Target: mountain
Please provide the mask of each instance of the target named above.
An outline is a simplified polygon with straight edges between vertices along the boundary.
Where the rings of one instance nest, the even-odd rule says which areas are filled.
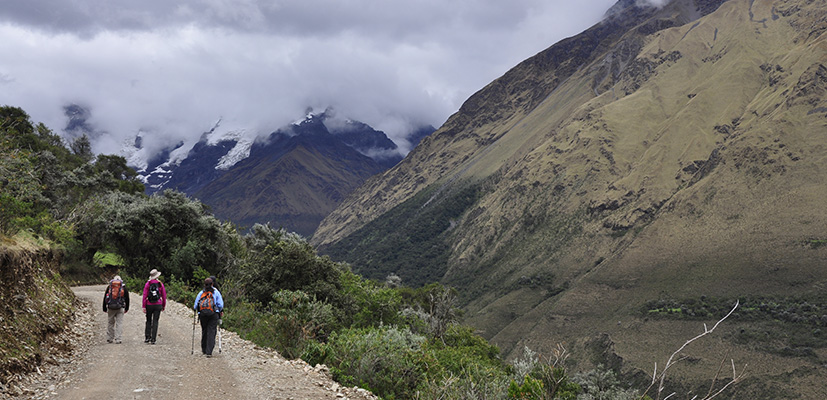
[[[320,118],[311,118],[291,127],[290,132],[276,131],[265,142],[256,142],[251,146],[249,156],[206,183],[190,180],[187,188],[192,195],[211,207],[217,218],[230,220],[243,226],[250,226],[257,222],[268,222],[309,237],[322,219],[350,192],[371,176],[383,172],[387,167],[358,151],[328,131]]]
[[[318,114],[310,110],[303,119],[277,130],[264,138],[257,138],[245,129],[225,129],[220,120],[189,149],[182,143],[148,159],[142,149],[142,135],[126,146],[123,153],[145,182],[149,194],[172,188],[195,197],[210,207],[217,217],[248,227],[256,223],[268,223],[308,236],[314,231],[320,221],[351,191],[371,176],[384,171],[399,162],[403,157],[397,145],[382,132],[360,122],[335,116],[331,109]],[[425,127],[412,134],[411,140],[421,140],[416,135],[427,134],[429,130]]]
[[[526,345],[545,353],[564,342],[577,363],[602,363],[631,376],[643,376],[714,318],[740,299],[744,305],[722,328],[721,336],[691,351],[690,366],[675,372],[698,386],[708,385],[724,356],[749,364],[751,378],[739,391],[742,398],[823,398],[827,344],[822,332],[827,325],[827,269],[827,213],[823,212],[827,187],[827,7],[822,0],[674,0],[661,7],[642,6],[641,1],[621,0],[609,10],[602,22],[527,59],[470,97],[455,114],[392,169],[367,181],[322,222],[311,239],[323,254],[352,263],[356,271],[379,280],[394,272],[412,286],[438,280],[458,288],[468,321],[514,358]]]

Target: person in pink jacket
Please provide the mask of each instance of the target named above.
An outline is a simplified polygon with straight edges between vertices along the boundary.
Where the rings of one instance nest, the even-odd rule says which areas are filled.
[[[145,336],[145,343],[155,344],[157,335],[160,313],[165,309],[167,298],[166,292],[163,283],[158,280],[161,274],[157,269],[151,270],[149,278],[143,290],[143,296],[142,305],[143,311],[146,315]]]

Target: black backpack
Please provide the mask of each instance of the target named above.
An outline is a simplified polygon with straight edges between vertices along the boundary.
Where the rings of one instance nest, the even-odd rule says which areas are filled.
[[[154,282],[149,285],[147,296],[147,300],[150,302],[155,302],[159,301],[161,297],[160,290],[160,285],[158,282]]]

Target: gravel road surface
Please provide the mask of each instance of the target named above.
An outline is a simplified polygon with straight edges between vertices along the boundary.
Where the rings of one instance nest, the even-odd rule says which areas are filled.
[[[106,343],[106,315],[101,308],[104,285],[72,288],[83,304],[71,329],[65,333],[74,348],[70,353],[47,357],[42,369],[35,373],[18,377],[17,383],[9,387],[0,398],[58,399],[80,400],[85,399],[153,399],[200,400],[206,398],[229,399],[338,399],[375,400],[375,396],[363,389],[342,387],[331,379],[324,366],[312,367],[300,360],[288,361],[272,350],[261,348],[221,328],[222,352],[214,351],[213,357],[208,358],[200,353],[200,325],[193,330],[193,312],[187,306],[172,302],[161,315],[156,345],[144,344],[145,317],[140,307],[140,295],[130,294],[131,308],[124,318],[122,344]],[[195,346],[193,354],[193,331]]]

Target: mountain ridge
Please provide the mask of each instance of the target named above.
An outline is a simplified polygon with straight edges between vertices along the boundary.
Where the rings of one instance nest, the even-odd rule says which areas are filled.
[[[665,298],[686,301],[706,297],[734,299],[745,296],[799,296],[820,304],[819,289],[827,283],[822,267],[826,248],[808,245],[825,239],[827,217],[816,210],[827,193],[825,178],[827,117],[825,76],[827,19],[824,4],[805,1],[675,1],[659,9],[639,10],[632,1],[620,1],[607,21],[553,47],[572,49],[572,43],[593,43],[595,32],[628,17],[624,26],[594,46],[588,63],[579,63],[571,74],[555,70],[527,72],[554,51],[547,50],[519,65],[471,97],[461,109],[398,166],[368,181],[321,223],[312,240],[324,254],[352,263],[357,271],[378,280],[394,272],[410,284],[421,284],[434,277],[459,289],[468,321],[513,358],[527,344],[546,351],[562,340],[587,353],[592,332],[606,334],[625,371],[646,370],[653,350],[667,351],[657,340],[679,336],[663,329],[697,329],[687,321],[650,321],[641,311],[650,302]],[[809,365],[807,361],[779,356],[781,343],[745,346],[737,341],[760,327],[740,319],[724,345],[702,350],[701,363],[713,363],[714,353],[729,348],[741,358],[759,360],[756,373],[768,382],[799,394],[810,389],[790,388],[772,376]],[[433,216],[443,217],[445,224],[430,231],[430,238],[418,238]],[[420,245],[414,255],[392,252],[410,240]],[[812,383],[822,378],[813,371],[800,378]],[[772,325],[767,334],[782,335],[781,327]],[[472,199],[463,193],[464,188],[478,188]],[[824,356],[824,347],[815,348],[816,360]],[[461,212],[447,210],[464,203]],[[550,85],[519,84],[544,81]]]
[[[636,1],[619,1],[607,14],[607,19],[586,30],[583,34],[563,40],[512,68],[501,77],[472,95],[439,129],[439,134],[431,136],[429,140],[441,140],[440,144],[431,145],[437,148],[445,148],[450,139],[460,135],[460,139],[472,136],[476,144],[473,148],[479,150],[493,143],[513,126],[519,123],[524,115],[523,109],[533,109],[589,59],[593,59],[605,53],[607,47],[622,39],[627,30],[640,25],[653,15],[666,12],[653,7],[643,8],[635,6]],[[456,157],[445,149],[438,155],[430,154],[427,145],[415,150],[397,167],[406,169],[399,174],[419,175],[415,181],[420,182],[416,187],[405,187],[406,194],[432,182],[444,175],[425,177],[415,168],[408,165],[422,163],[436,157],[455,164],[442,167],[438,171],[446,171],[467,160],[468,156]],[[342,230],[355,228],[350,224],[343,224],[334,213],[329,224],[324,224],[314,235],[314,242],[319,246],[329,242],[328,236],[341,236]],[[370,181],[360,192],[371,190],[374,198],[388,199],[381,193],[392,192],[400,188],[375,188]],[[398,203],[393,201],[383,201],[380,208],[365,214],[371,215],[380,214]],[[508,92],[521,91],[519,96],[513,96],[504,108],[501,103]],[[467,146],[460,148],[466,154],[475,152]],[[629,9],[642,11],[642,15],[634,15]],[[486,137],[476,131],[485,130]],[[328,229],[339,230],[328,234]],[[703,4],[716,4],[714,0]]]
[[[141,151],[142,137],[138,135],[134,144],[126,147],[131,165],[136,165],[150,195],[170,188],[198,198],[210,207],[216,216],[247,228],[257,223],[269,223],[309,237],[324,216],[333,209],[344,196],[368,177],[383,171],[399,162],[402,158],[399,147],[386,134],[358,121],[340,117],[331,108],[319,113],[308,109],[304,118],[273,132],[266,137],[255,137],[251,131],[225,125],[220,119],[189,149],[183,142],[148,159]],[[409,140],[414,144],[434,130],[426,126],[412,132]]]

